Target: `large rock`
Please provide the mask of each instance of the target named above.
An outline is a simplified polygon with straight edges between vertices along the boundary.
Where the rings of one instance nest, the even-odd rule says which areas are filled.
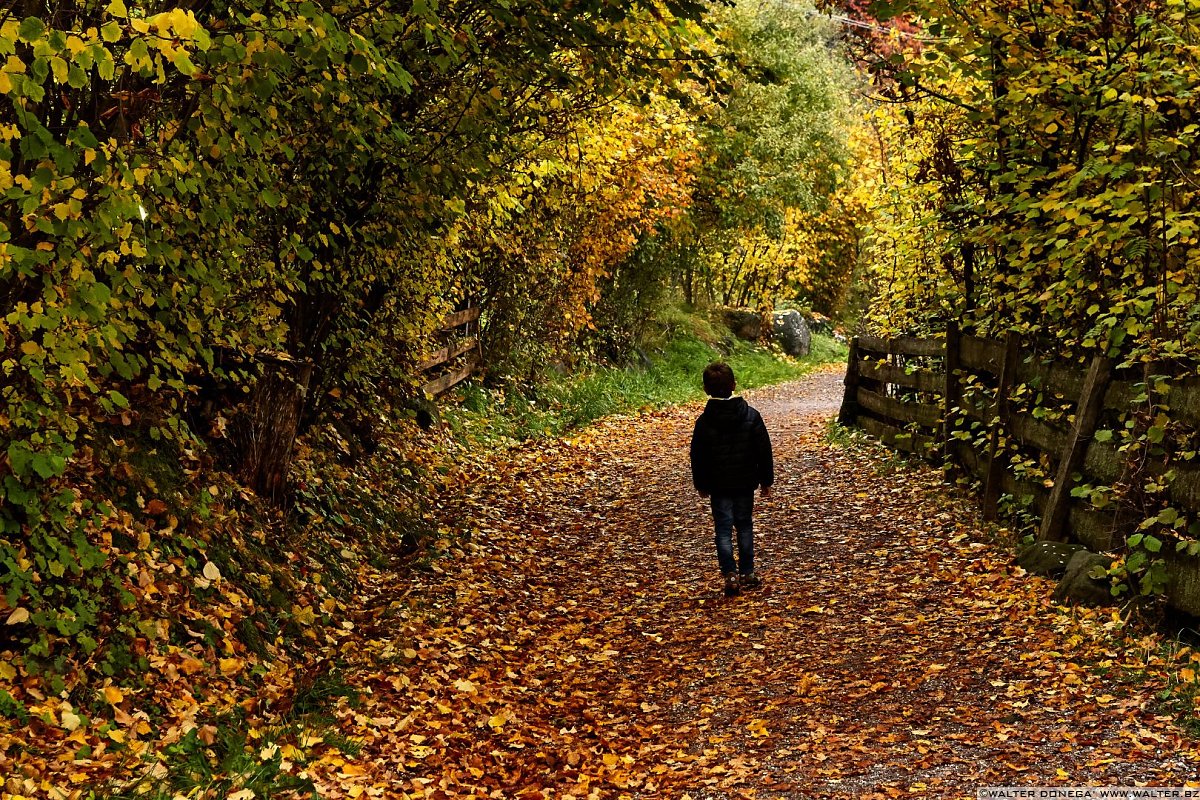
[[[1112,558],[1082,550],[1075,553],[1067,563],[1065,572],[1059,583],[1054,595],[1055,600],[1085,605],[1109,605],[1117,602],[1111,593],[1111,582],[1108,577],[1092,578],[1090,572],[1110,569]]]
[[[757,341],[762,335],[762,317],[758,312],[747,309],[730,308],[724,310],[723,314],[725,322],[735,336],[744,340]]]
[[[1087,548],[1081,544],[1047,541],[1038,541],[1022,550],[1017,558],[1017,564],[1030,573],[1057,578],[1063,574],[1070,559],[1078,552]]]
[[[802,315],[795,309],[773,313],[773,329],[774,337],[786,354],[793,356],[807,356],[811,350],[812,333],[808,324]]]

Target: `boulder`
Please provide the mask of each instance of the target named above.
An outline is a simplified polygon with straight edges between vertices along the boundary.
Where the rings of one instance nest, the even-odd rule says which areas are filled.
[[[1022,550],[1017,558],[1017,564],[1030,573],[1051,577],[1058,577],[1063,574],[1070,559],[1078,552],[1087,548],[1080,544],[1048,541],[1038,541]]]
[[[748,309],[728,308],[723,311],[724,322],[738,338],[750,341],[755,341],[762,337],[762,317],[758,312]]]
[[[1066,569],[1054,594],[1054,600],[1085,605],[1109,605],[1117,602],[1111,593],[1111,582],[1107,576],[1100,578],[1094,578],[1089,574],[1096,568],[1106,570],[1112,565],[1112,558],[1083,550],[1075,553],[1067,563]]]
[[[802,315],[796,310],[775,312],[773,316],[773,329],[774,337],[786,354],[793,356],[806,356],[811,351],[812,333],[808,324]]]

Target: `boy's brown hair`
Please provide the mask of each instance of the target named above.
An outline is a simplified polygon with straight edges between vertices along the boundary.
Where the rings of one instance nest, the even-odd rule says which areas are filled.
[[[732,395],[735,385],[734,373],[728,364],[721,362],[713,362],[706,367],[703,373],[703,386],[707,395],[717,398],[728,398]]]

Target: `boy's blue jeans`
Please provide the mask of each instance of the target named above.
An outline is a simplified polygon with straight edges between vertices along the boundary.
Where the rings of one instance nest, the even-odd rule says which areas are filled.
[[[753,527],[752,520],[754,495],[752,491],[733,495],[711,495],[711,505],[715,529],[715,538],[720,569],[723,574],[739,572],[743,575],[752,574],[754,567]],[[737,532],[738,552],[738,561],[734,561],[732,535],[735,528]]]

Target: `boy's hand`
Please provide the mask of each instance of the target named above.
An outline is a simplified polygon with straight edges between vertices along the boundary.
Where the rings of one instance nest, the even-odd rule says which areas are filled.
[[[771,496],[771,487],[765,486],[761,488],[760,494],[761,498],[766,499]]]

